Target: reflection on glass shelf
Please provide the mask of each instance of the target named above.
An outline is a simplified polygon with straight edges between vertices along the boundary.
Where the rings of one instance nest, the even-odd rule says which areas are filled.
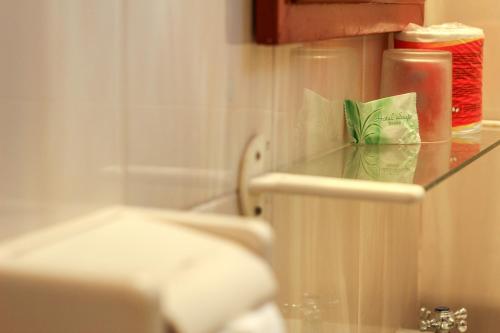
[[[372,145],[354,146],[345,147],[345,161],[342,175],[344,178],[355,179],[383,181],[403,183],[412,183],[416,168],[420,147],[419,145],[407,145],[409,146],[398,145],[394,146],[390,145]]]
[[[417,184],[429,189],[488,152],[500,145],[500,129],[489,129],[477,134],[453,138],[451,142],[439,143],[425,143],[418,145],[350,145],[315,158],[297,163],[291,167],[280,171],[293,174],[339,178],[410,184]]]

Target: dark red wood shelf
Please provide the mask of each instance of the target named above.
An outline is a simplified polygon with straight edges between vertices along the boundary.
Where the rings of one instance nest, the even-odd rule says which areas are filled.
[[[370,1],[346,0],[255,0],[255,35],[257,43],[266,44],[278,44],[324,40],[334,38],[388,32],[400,31],[409,23],[423,24],[425,0],[374,0]]]

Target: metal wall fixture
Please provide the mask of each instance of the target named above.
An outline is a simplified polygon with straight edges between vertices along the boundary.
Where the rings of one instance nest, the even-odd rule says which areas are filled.
[[[494,128],[500,128],[500,121],[498,120],[483,120],[482,122],[482,126],[485,128],[493,129]]]
[[[412,203],[420,201],[424,198],[426,192],[423,186],[414,184],[396,183],[318,176],[271,171],[271,156],[269,139],[262,135],[257,135],[251,139],[246,148],[240,163],[239,176],[239,203],[242,214],[248,216],[260,216],[265,209],[266,203],[264,193],[278,193],[292,195],[304,195],[343,199],[379,201],[398,203]],[[500,127],[500,121],[490,120],[483,120],[483,129],[497,131]]]
[[[468,328],[467,319],[467,310],[464,308],[454,312],[447,307],[441,306],[434,309],[434,313],[426,308],[421,308],[420,313],[420,331],[425,332],[448,333],[455,329],[462,333],[466,332]]]
[[[401,203],[409,203],[421,201],[425,195],[425,190],[421,185],[393,183],[383,183],[371,181],[314,176],[277,172],[270,172],[270,147],[269,140],[260,135],[253,138],[247,146],[240,164],[239,183],[239,203],[242,214],[249,216],[261,216],[265,203],[263,193],[277,193],[293,195],[306,195],[332,198],[383,201]]]

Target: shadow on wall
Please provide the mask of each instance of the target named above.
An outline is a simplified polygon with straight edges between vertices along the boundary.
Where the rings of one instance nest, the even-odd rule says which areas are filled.
[[[253,33],[253,6],[254,0],[225,0],[225,7],[226,11],[225,15],[226,31],[226,39],[228,44],[245,44],[254,42]],[[248,15],[248,13],[252,13],[252,15]]]

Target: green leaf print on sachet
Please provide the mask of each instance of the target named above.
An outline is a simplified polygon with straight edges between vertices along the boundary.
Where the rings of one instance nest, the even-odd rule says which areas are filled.
[[[380,115],[380,108],[371,111],[364,117],[361,116],[360,108],[357,102],[347,100],[345,103],[346,118],[348,122],[348,127],[351,131],[351,134],[353,138],[355,143],[377,143],[372,141],[378,137],[379,137],[380,131],[380,124],[376,120]]]
[[[354,144],[411,144],[420,143],[420,139],[416,106],[416,93],[409,93],[401,95],[385,98],[366,103],[349,100],[344,101],[344,106],[347,128]]]

